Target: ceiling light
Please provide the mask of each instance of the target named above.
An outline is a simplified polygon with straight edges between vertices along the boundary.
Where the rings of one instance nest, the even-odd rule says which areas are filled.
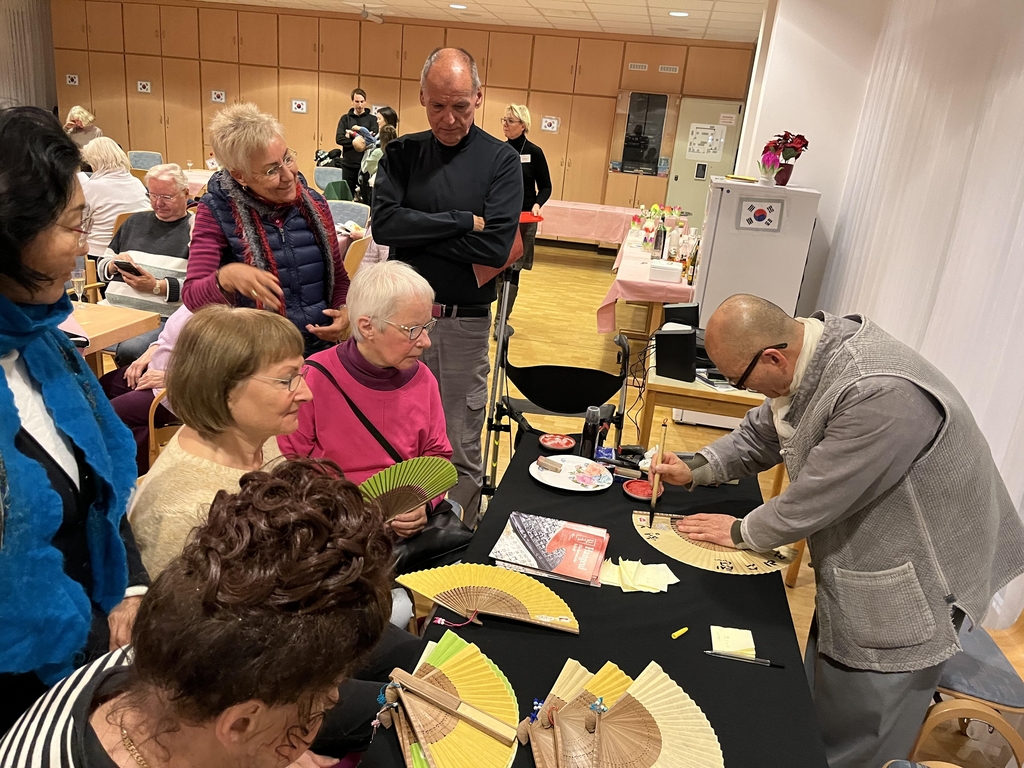
[[[360,15],[364,20],[367,20],[377,24],[383,24],[383,18],[380,16],[369,12],[364,4]]]
[[[688,17],[690,13],[681,11],[671,11],[668,15],[675,17]]]
[[[464,10],[468,7],[466,5],[456,4],[450,4],[449,7],[453,9],[460,10]]]

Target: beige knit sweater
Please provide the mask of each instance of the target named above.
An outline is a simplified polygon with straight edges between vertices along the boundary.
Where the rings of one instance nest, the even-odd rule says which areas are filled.
[[[239,480],[247,471],[221,465],[185,452],[175,434],[145,477],[128,515],[143,562],[151,578],[155,579],[171,560],[180,554],[192,529],[204,522],[212,500],[220,490],[239,491]],[[264,460],[268,463],[281,457],[276,438],[271,438],[263,446]]]

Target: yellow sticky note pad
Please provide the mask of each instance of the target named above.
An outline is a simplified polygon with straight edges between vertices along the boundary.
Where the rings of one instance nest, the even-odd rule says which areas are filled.
[[[613,563],[609,558],[603,562],[600,574],[600,580],[602,585],[621,586],[619,571],[619,566]]]
[[[619,563],[619,571],[621,586],[625,592],[639,591],[635,584],[635,578],[637,567],[640,561],[631,561],[620,558]]]
[[[750,630],[723,627],[711,625],[712,651],[746,656],[752,658],[756,658],[754,639]]]

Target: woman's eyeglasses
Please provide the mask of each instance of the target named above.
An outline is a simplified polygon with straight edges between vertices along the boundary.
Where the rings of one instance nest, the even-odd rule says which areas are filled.
[[[285,168],[294,169],[296,165],[295,156],[295,151],[289,148],[286,155],[285,155],[281,164],[276,164],[260,174],[258,174],[269,178],[279,177]]]
[[[414,341],[419,338],[423,331],[429,332],[437,325],[437,319],[435,318],[422,325],[409,326],[403,325],[387,320],[382,320],[387,324],[395,327],[407,332],[409,341]]]
[[[731,385],[735,388],[741,390],[745,389],[745,383],[757,365],[765,351],[772,349],[777,350],[787,349],[788,343],[780,343],[763,348],[757,352],[746,369],[743,374],[736,383]]]
[[[523,121],[513,118],[503,117],[500,121],[502,125],[507,126],[520,123]]]
[[[93,215],[89,209],[84,209],[80,227],[71,227],[57,223],[60,227],[79,234],[78,242],[78,246],[81,247],[87,244],[88,236],[92,233]]]
[[[286,387],[289,392],[295,392],[299,386],[299,382],[305,378],[307,370],[308,369],[304,368],[287,378],[282,378],[259,376],[254,375],[252,378],[274,383],[278,383]]]

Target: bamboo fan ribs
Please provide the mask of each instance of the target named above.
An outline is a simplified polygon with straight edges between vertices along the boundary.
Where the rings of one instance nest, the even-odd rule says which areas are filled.
[[[442,567],[399,576],[398,583],[468,619],[483,614],[504,617],[579,634],[579,624],[568,605],[548,587],[530,576],[500,567],[466,563]]]
[[[437,456],[427,456],[415,458],[395,464],[372,476],[358,486],[365,499],[377,501],[387,521],[403,513],[413,510],[454,487],[458,481],[457,470],[449,460]]]
[[[467,643],[449,630],[437,644],[430,644],[424,658],[411,676],[400,669],[395,669],[390,677],[393,683],[387,690],[387,699],[397,710],[391,719],[396,728],[408,768],[418,768],[424,765],[434,768],[508,768],[516,753],[515,724],[519,713],[515,695],[505,675],[475,645]]]

